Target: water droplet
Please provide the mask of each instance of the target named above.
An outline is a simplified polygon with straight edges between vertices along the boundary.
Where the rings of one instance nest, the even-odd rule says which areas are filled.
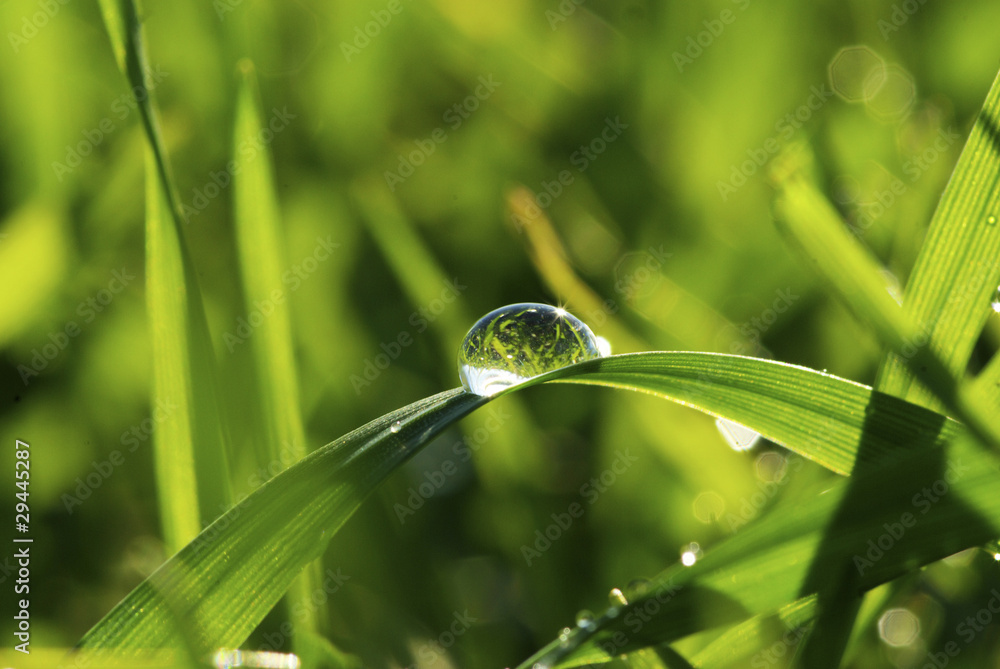
[[[401,430],[402,422],[398,420],[394,422],[393,422],[390,428],[390,431],[395,434],[400,432],[399,431]]]
[[[561,631],[558,638],[561,646],[564,647],[568,646],[571,636],[573,630],[568,627],[564,627]]]
[[[592,630],[595,626],[594,615],[588,610],[584,609],[577,613],[576,618],[576,626],[585,630]]]
[[[987,217],[987,224],[990,225],[996,225],[997,221],[997,217],[995,215],[991,215]]]
[[[995,313],[1000,313],[1000,287],[998,287],[996,292],[995,292],[991,303],[991,307]]]
[[[614,606],[623,606],[628,604],[628,601],[622,590],[618,588],[613,588],[609,594],[609,601]]]
[[[715,423],[719,431],[731,448],[738,451],[743,451],[748,450],[756,444],[761,435],[755,431],[740,424],[723,418],[718,418]]]
[[[700,545],[696,542],[691,542],[682,548],[681,557],[681,561],[684,566],[693,566],[702,555],[702,551]]]
[[[602,353],[597,339],[587,325],[563,309],[536,303],[520,303],[499,308],[482,317],[468,332],[459,350],[458,365],[462,384],[468,391],[484,396],[491,396],[502,390],[544,373],[575,363],[600,357]]]

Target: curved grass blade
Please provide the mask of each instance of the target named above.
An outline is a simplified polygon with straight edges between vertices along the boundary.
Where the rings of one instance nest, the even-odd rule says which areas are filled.
[[[615,356],[585,362],[532,379],[528,384],[551,380],[622,388],[654,394],[741,424],[839,474],[849,475],[860,461],[873,464],[890,460],[913,448],[944,444],[959,430],[959,424],[929,410],[871,390],[868,386],[799,366],[773,361],[726,354],[679,352],[650,352]]]
[[[274,478],[235,505],[133,591],[85,636],[80,644],[87,649],[137,650],[180,646],[186,634],[192,635],[196,651],[205,656],[219,646],[238,647],[281,597],[303,566],[322,554],[330,538],[384,478],[441,430],[488,401],[458,388],[427,398],[377,419],[314,452]]]
[[[329,539],[381,480],[437,433],[489,400],[457,389],[424,400],[387,415],[314,452],[236,505],[129,595],[83,639],[84,647],[139,649],[176,645],[181,623],[195,635],[197,650],[204,652],[218,646],[238,646],[285,591],[298,571],[322,552]],[[940,452],[930,446],[943,444],[958,431],[958,425],[928,410],[873,392],[862,385],[796,366],[730,355],[675,352],[650,352],[593,360],[545,374],[495,396],[519,390],[549,380],[616,387],[652,393],[744,424],[841,473],[849,473],[859,458],[891,459],[901,441],[914,440],[927,452]],[[815,531],[818,526],[804,523],[796,531]],[[713,601],[722,608],[729,603],[722,597]],[[398,422],[398,434],[390,428]]]

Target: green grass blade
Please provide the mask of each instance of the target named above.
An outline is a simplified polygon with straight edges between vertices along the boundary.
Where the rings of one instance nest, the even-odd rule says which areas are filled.
[[[964,374],[956,376],[932,348],[925,346],[926,336],[919,325],[889,295],[877,261],[849,232],[832,206],[802,174],[802,154],[786,154],[781,167],[775,170],[778,193],[775,200],[776,219],[781,229],[812,263],[850,310],[862,321],[870,325],[885,344],[904,358],[908,366],[985,445],[1000,452],[1000,424],[981,397],[977,396],[963,380]]]
[[[242,156],[236,148],[254,142],[262,127],[253,65],[246,60],[240,62],[240,83],[237,101],[234,140],[234,174],[235,228],[246,313],[261,311],[260,303],[269,306],[260,326],[255,328],[249,341],[259,383],[260,410],[267,430],[268,456],[277,457],[283,445],[289,448],[297,461],[306,454],[304,430],[299,408],[299,392],[289,307],[282,277],[285,265],[285,242],[280,226],[280,217],[268,147],[264,146],[252,157]]]
[[[964,435],[944,449],[923,449],[902,460],[816,490],[814,495],[774,509],[770,515],[707,552],[695,565],[670,567],[640,591],[627,593],[629,605],[600,617],[593,628],[579,631],[568,643],[554,642],[521,665],[522,669],[538,663],[549,667],[571,657],[578,647],[584,653],[611,641],[619,652],[667,643],[708,628],[744,621],[756,615],[765,614],[816,592],[820,582],[814,575],[854,570],[857,595],[906,574],[916,566],[928,564],[965,548],[981,545],[1000,530],[1000,499],[995,495],[1000,476],[990,457]],[[891,546],[876,554],[871,544],[890,532]],[[947,484],[947,492],[937,496],[923,491]],[[642,625],[636,624],[639,610],[646,614]]]
[[[904,309],[913,321],[925,326],[929,346],[942,360],[953,375],[960,376],[965,372],[972,350],[990,312],[989,303],[1000,282],[1000,134],[1000,74],[991,88],[932,219],[929,230],[905,290]],[[921,403],[931,402],[930,396],[914,382],[915,378],[898,356],[890,355],[884,359],[876,386],[879,390]]]
[[[935,413],[872,390],[867,386],[803,367],[768,360],[723,354],[678,352],[653,352],[615,356],[586,362],[538,378],[608,386],[655,394],[750,427],[764,436],[841,475],[851,474],[859,462],[872,464],[888,460],[911,448],[942,444],[957,432],[959,425]]]
[[[153,439],[159,507],[167,549],[172,554],[193,539],[202,529],[201,519],[212,519],[230,505],[230,488],[224,436],[214,373],[215,362],[195,281],[184,260],[181,240],[169,214],[161,180],[156,176],[152,159],[147,151],[147,305],[152,348],[154,386],[151,400],[153,405],[163,409],[163,420],[159,421]]]
[[[195,632],[203,650],[239,644],[283,594],[298,571],[321,553],[327,541],[378,483],[436,433],[489,400],[454,390],[432,397],[378,419],[310,455],[257,490],[213,524],[117,606],[84,640],[86,646],[140,648],[176,643],[175,616]],[[900,444],[941,445],[958,432],[959,426],[939,415],[843,379],[787,364],[728,355],[673,352],[653,352],[598,359],[557,370],[505,391],[514,392],[542,382],[557,380],[630,389],[656,394],[744,424],[841,473],[849,473],[859,459],[885,460],[901,453]],[[794,531],[816,531],[820,525],[799,524]],[[389,429],[399,420],[398,434]],[[922,448],[933,454],[941,449]]]
[[[137,8],[131,0],[102,0],[101,7],[117,62],[136,93],[147,138],[147,301],[152,342],[154,386],[152,404],[163,408],[166,418],[158,424],[154,442],[160,510],[166,547],[172,553],[198,535],[202,519],[213,518],[231,503],[225,436],[215,375],[215,361],[198,285],[181,231],[183,217],[159,132],[155,105],[144,75],[148,69]]]
[[[81,643],[86,648],[142,649],[178,646],[183,638],[180,624],[193,635],[196,649],[206,655],[219,646],[234,647],[240,645],[289,587],[298,571],[321,554],[332,536],[380,481],[441,430],[487,401],[457,388],[423,400],[384,416],[315,451],[244,498],[132,592],[86,635]]]
[[[259,312],[263,320],[253,331],[249,341],[257,383],[256,408],[264,426],[263,461],[257,463],[268,472],[273,464],[283,462],[282,452],[293,461],[301,460],[307,453],[305,434],[300,410],[298,377],[294,351],[288,293],[281,278],[285,267],[285,240],[281,230],[279,209],[269,147],[257,140],[263,126],[255,70],[249,59],[239,62],[240,78],[233,143],[233,179],[236,239],[247,315]],[[292,610],[301,611],[300,625],[315,632],[324,611],[308,602],[309,594],[320,590],[319,575],[321,570],[318,564],[305,570],[289,591],[289,604]],[[238,148],[258,145],[258,151],[248,156]]]

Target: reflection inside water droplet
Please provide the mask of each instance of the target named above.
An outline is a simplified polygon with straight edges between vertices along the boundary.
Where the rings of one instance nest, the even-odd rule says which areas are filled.
[[[544,373],[575,363],[603,356],[601,345],[588,326],[563,309],[536,303],[520,303],[496,309],[480,319],[468,332],[459,350],[458,365],[462,384],[468,391],[484,396],[490,396],[502,390]]]
[[[390,431],[395,434],[399,432],[401,429],[402,423],[398,420],[391,424]]]
[[[592,629],[595,625],[593,613],[588,610],[582,610],[576,614],[576,623],[577,627],[586,630]]]

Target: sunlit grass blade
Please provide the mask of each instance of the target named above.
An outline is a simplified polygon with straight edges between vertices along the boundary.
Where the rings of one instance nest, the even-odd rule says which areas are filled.
[[[991,458],[963,435],[944,449],[923,449],[900,461],[862,473],[817,491],[794,504],[778,507],[767,516],[709,551],[693,566],[674,565],[636,592],[626,592],[629,605],[602,615],[592,629],[582,630],[567,643],[554,642],[520,665],[524,669],[538,663],[548,667],[573,657],[577,647],[584,653],[612,641],[617,653],[670,642],[705,629],[740,622],[772,611],[814,593],[821,584],[813,574],[854,570],[857,595],[906,574],[916,566],[928,564],[969,547],[978,546],[1000,530],[1000,499],[995,494],[1000,478]],[[874,553],[871,545],[898,524],[902,531],[891,530],[892,546]],[[947,484],[947,492],[940,496],[924,494],[925,489]]]
[[[213,518],[230,505],[229,475],[225,451],[225,435],[221,419],[214,371],[215,359],[208,336],[196,283],[186,265],[178,230],[170,219],[162,184],[155,172],[155,165],[147,150],[147,304],[152,350],[154,384],[151,402],[163,410],[153,437],[157,492],[165,542],[169,553],[178,551],[202,530],[202,521]]]
[[[774,613],[760,614],[732,627],[692,657],[692,664],[696,667],[708,669],[733,666],[738,662],[750,661],[750,666],[769,665],[772,659],[791,653],[791,649],[805,632],[816,613],[816,597],[808,596],[781,607]],[[761,653],[764,646],[777,643],[784,645],[780,651]]]
[[[269,147],[257,141],[263,126],[255,70],[249,59],[239,62],[240,77],[233,142],[233,182],[236,237],[246,313],[260,313],[263,320],[253,331],[249,341],[257,384],[254,396],[257,412],[264,426],[263,447],[258,465],[265,471],[273,471],[273,465],[301,459],[307,453],[305,433],[300,412],[298,377],[293,345],[289,299],[281,277],[286,264],[284,251],[286,247],[280,224],[280,216]],[[289,602],[292,609],[302,612],[298,622],[304,630],[316,630],[324,612],[323,608],[306,604],[309,594],[319,589],[319,564],[305,570],[289,591]],[[258,145],[258,152],[248,155],[239,148]]]
[[[317,451],[268,482],[218,520],[125,599],[83,639],[86,647],[146,648],[177,644],[175,616],[196,634],[202,650],[240,644],[286,590],[297,572],[321,553],[328,540],[380,481],[437,433],[488,400],[455,389],[390,413]],[[717,354],[652,352],[597,359],[551,372],[504,392],[518,392],[541,382],[558,380],[649,392],[744,424],[838,472],[849,473],[859,459],[887,459],[918,444],[931,454],[958,432],[958,425],[933,412],[888,396],[872,393],[868,387],[814,371],[771,361]],[[795,532],[815,543],[825,507],[794,527]]]
[[[909,449],[942,444],[958,431],[959,425],[933,412],[880,393],[873,393],[869,387],[811,369],[774,361],[723,354],[678,352],[647,352],[593,360],[548,374],[542,379],[616,387],[655,394],[741,424],[839,474],[849,475],[861,461],[870,465],[894,458]]]
[[[380,481],[436,434],[487,400],[455,389],[423,400],[377,419],[314,452],[257,489],[202,532],[200,536],[162,566],[113,609],[81,642],[84,648],[143,649],[180,646],[179,624],[194,634],[196,650],[207,655],[219,646],[238,647],[288,589],[298,572],[322,553],[330,539]]]
[[[902,355],[909,367],[985,445],[1000,452],[1000,424],[981,397],[972,393],[968,384],[963,383],[964,374],[955,375],[933,349],[923,345],[925,339],[920,327],[890,296],[876,260],[849,232],[832,206],[817,190],[803,172],[808,159],[802,150],[784,155],[782,164],[774,170],[777,193],[775,200],[776,219],[780,227],[847,306],[863,322],[872,327],[879,338],[892,350]]]
[[[944,362],[953,375],[960,376],[964,373],[974,346],[990,313],[989,303],[1000,282],[1000,126],[1000,79],[994,81],[931,221],[930,227],[905,290],[903,306],[910,318],[925,330],[929,346]],[[914,375],[895,354],[885,358],[875,388],[922,404],[933,400],[916,384]]]

